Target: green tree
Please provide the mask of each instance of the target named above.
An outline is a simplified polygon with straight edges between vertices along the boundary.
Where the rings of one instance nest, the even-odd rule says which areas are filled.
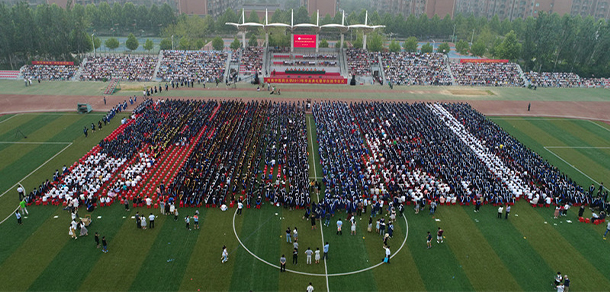
[[[353,43],[352,41],[352,46],[357,49],[359,49],[363,48],[363,38],[362,34],[359,33],[355,41]]]
[[[442,43],[438,46],[437,51],[437,53],[449,54],[450,50],[450,47],[448,43]]]
[[[400,52],[401,49],[400,45],[396,40],[392,40],[389,45],[389,51],[392,52]]]
[[[160,45],[160,50],[171,50],[172,48],[172,44],[171,40],[166,38],[166,39],[161,40]]]
[[[145,50],[150,52],[154,47],[154,44],[152,40],[148,39],[147,39],[144,44],[143,47]]]
[[[205,45],[205,40],[203,39],[198,39],[195,41],[195,45],[194,49],[198,50],[202,50]]]
[[[304,6],[300,6],[299,9],[294,12],[294,24],[309,23],[310,21],[309,14],[306,7]]]
[[[258,40],[256,35],[254,34],[252,34],[248,42],[248,46],[253,47],[257,47],[258,45]]]
[[[95,36],[94,36],[93,40],[93,44],[96,50],[100,48],[102,43],[101,39],[99,37]]]
[[[232,50],[236,50],[240,48],[241,44],[242,43],[238,40],[237,36],[232,43],[231,42],[230,47]]]
[[[284,28],[273,28],[269,30],[269,46],[285,47],[289,47],[290,45],[290,36],[285,34],[287,33],[286,32]]]
[[[467,55],[470,49],[468,42],[465,41],[465,40],[461,40],[457,42],[455,46],[456,50],[459,54],[466,55]]]
[[[126,41],[125,45],[127,48],[128,49],[132,51],[136,50],[139,47],[139,43],[137,39],[133,33],[130,33]]]
[[[185,37],[181,37],[183,38],[180,38],[178,48],[181,50],[187,50],[191,49],[191,43],[189,39]]]
[[[212,41],[212,46],[214,49],[215,50],[220,51],[224,49],[224,42],[220,36],[216,36]]]
[[[329,44],[327,40],[326,39],[322,39],[319,44],[319,48],[328,48],[329,46]]]
[[[416,52],[418,47],[418,41],[416,37],[410,37],[404,42],[403,47],[407,52]]]
[[[333,19],[330,14],[326,14],[320,21],[320,25],[324,25],[333,23]]]
[[[384,37],[380,34],[376,32],[369,34],[367,38],[367,49],[370,51],[375,52],[379,52],[383,49]]]
[[[481,40],[477,40],[472,46],[471,51],[472,55],[481,57],[485,54],[486,50],[486,46],[484,42]]]
[[[253,10],[252,10],[246,22],[259,23],[260,23],[260,20],[258,14]]]
[[[500,45],[496,50],[496,55],[503,59],[508,59],[512,61],[518,60],[520,56],[522,45],[517,41],[515,32],[511,30],[509,33],[507,33],[504,39]]]
[[[105,42],[105,46],[109,49],[114,51],[116,49],[120,46],[119,41],[115,38],[114,37],[107,39]]]
[[[433,52],[433,48],[432,44],[428,43],[427,43],[423,45],[422,45],[421,49],[421,53],[431,53]]]
[[[99,21],[97,24],[99,29],[104,28],[109,29],[113,27],[114,23],[111,14],[112,9],[108,3],[104,1],[105,2],[101,2],[98,8],[98,15],[97,19],[99,19]]]

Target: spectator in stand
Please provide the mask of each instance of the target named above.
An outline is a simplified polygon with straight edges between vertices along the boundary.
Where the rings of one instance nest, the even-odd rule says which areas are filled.
[[[450,66],[457,84],[469,86],[493,86],[497,87],[501,86],[505,87],[509,86],[520,87],[524,86],[524,81],[519,71],[519,65],[512,63],[461,63],[451,62]]]
[[[50,81],[59,80],[70,80],[75,74],[78,70],[79,66],[65,65],[30,65],[24,67],[21,71],[24,77],[28,79],[47,80],[52,80]]]
[[[224,74],[227,57],[227,53],[212,51],[170,51],[163,51],[163,57],[157,75],[163,81],[172,83],[172,88],[174,83],[183,84],[186,82],[202,82],[211,83],[217,81],[222,81]]]
[[[403,52],[398,53],[390,52],[381,53],[385,77],[389,81],[394,85],[451,85],[451,74],[448,72],[444,54],[440,53],[435,53],[427,54]]]
[[[111,80],[109,79],[117,78],[121,80],[134,81],[150,81],[152,78],[157,64],[158,58],[157,56],[134,56],[129,55],[125,56],[105,56],[89,57],[83,67],[83,71],[80,77],[80,81],[100,81],[106,79]]]

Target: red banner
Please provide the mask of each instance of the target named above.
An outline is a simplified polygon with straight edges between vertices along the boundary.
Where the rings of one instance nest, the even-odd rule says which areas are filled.
[[[508,63],[509,61],[510,60],[504,59],[460,59],[460,63]]]
[[[316,35],[294,35],[294,39],[293,40],[295,49],[296,48],[315,48],[316,46]]]
[[[266,77],[268,78],[264,78],[264,82],[271,83],[290,83],[311,84],[347,84],[347,79],[332,79],[310,78],[282,78]]]
[[[62,61],[32,61],[32,65],[74,65],[74,62]]]

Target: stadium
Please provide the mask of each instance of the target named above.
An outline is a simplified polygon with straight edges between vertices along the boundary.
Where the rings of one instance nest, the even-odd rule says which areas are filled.
[[[43,58],[27,62],[17,70],[0,71],[0,257],[0,291],[120,291],[366,291],[568,291],[606,291],[610,285],[610,255],[606,233],[610,229],[607,181],[610,174],[609,80],[580,72],[533,69],[513,58],[459,54],[455,43],[415,43],[417,50],[385,48],[395,41],[381,42],[382,50],[374,50],[376,38],[387,26],[371,21],[367,11],[361,24],[342,16],[340,22],[324,24],[316,14],[308,24],[292,20],[274,23],[269,15],[259,22],[249,22],[243,10],[239,20],[222,23],[234,34],[222,40],[220,51],[207,44],[197,49],[167,48],[151,53],[84,52],[81,59]],[[362,33],[361,47],[354,46],[350,31]],[[281,30],[285,45],[271,45]]]

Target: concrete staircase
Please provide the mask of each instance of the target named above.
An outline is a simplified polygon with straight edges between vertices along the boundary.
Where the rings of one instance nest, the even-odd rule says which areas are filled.
[[[80,80],[80,77],[84,69],[85,65],[88,61],[88,59],[86,56],[82,61],[80,65],[78,70],[72,78],[72,81],[76,81]]]
[[[446,69],[449,73],[451,77],[451,81],[452,85],[457,85],[456,82],[453,72],[452,72],[448,57],[445,54],[444,58]]]
[[[154,73],[153,72],[152,80],[156,80],[159,81],[161,80],[157,78],[157,74],[159,70],[163,56],[163,50],[160,50],[159,52],[157,65],[156,65]]]
[[[525,76],[524,72],[523,72],[521,67],[519,66],[521,65],[516,64],[518,72],[519,72],[520,76],[522,79],[526,87],[530,85],[530,83]]]

